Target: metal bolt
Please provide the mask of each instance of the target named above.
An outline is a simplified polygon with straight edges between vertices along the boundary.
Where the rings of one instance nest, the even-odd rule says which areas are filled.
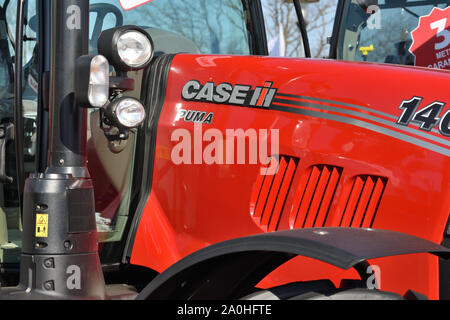
[[[52,268],[54,267],[53,260],[51,257],[50,259],[46,259],[44,262],[44,266],[47,268]]]
[[[54,284],[52,280],[45,282],[44,285],[44,289],[47,290],[54,290]]]
[[[68,240],[64,242],[64,247],[66,250],[70,250],[74,247],[73,246],[71,242],[71,241]]]
[[[60,158],[62,159],[59,159],[59,165],[63,165],[64,163],[64,159]]]

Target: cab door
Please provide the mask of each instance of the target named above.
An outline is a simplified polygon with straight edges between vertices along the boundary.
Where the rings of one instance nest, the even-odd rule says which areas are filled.
[[[0,157],[1,161],[0,174],[0,264],[5,266],[18,263],[20,259],[22,230],[21,216],[19,203],[14,137],[14,61],[19,58],[15,56],[15,40],[17,1],[3,1],[0,5]],[[24,29],[23,56],[21,57],[23,64],[22,94],[24,150],[24,164],[25,176],[35,171],[35,160],[37,145],[37,132],[36,127],[38,103],[38,53],[37,36],[38,30],[36,1],[27,1],[26,8],[26,22]]]

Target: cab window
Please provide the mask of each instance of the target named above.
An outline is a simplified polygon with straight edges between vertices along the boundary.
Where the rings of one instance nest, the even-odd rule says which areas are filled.
[[[450,0],[404,0],[400,1],[394,0],[349,0],[344,3],[344,14],[339,36],[338,49],[338,59],[357,61],[364,61],[408,65],[415,65],[415,58],[409,50],[412,43],[411,32],[418,27],[420,17],[428,15],[434,7],[443,8],[449,7]]]
[[[136,25],[144,28],[153,38],[156,54],[171,51],[213,54],[249,54],[249,47],[248,34],[246,26],[246,19],[241,0],[155,0],[131,10],[123,11],[117,0],[106,4],[104,0],[93,0],[91,4],[91,22],[90,26],[91,38],[91,50],[95,51],[96,41],[101,31],[119,25]]]

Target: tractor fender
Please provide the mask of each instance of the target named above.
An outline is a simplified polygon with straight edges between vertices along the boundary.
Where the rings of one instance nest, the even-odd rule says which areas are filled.
[[[160,274],[142,290],[136,299],[175,299],[179,300],[198,299],[237,299],[243,296],[273,270],[287,261],[298,255],[313,258],[346,270],[352,267],[356,269],[363,264],[367,264],[366,260],[383,257],[416,253],[430,253],[446,259],[450,258],[450,249],[414,236],[398,232],[377,229],[329,227],[331,228],[310,228],[279,231],[238,238],[218,243],[207,247],[193,253],[179,261]]]

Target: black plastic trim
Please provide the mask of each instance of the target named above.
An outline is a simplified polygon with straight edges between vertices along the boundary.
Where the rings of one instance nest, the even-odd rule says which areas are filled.
[[[439,298],[442,300],[450,300],[450,260],[446,260],[441,258],[439,260]],[[450,248],[450,216],[449,216],[444,232],[444,236],[441,245],[447,248]]]
[[[309,40],[306,27],[306,24],[302,11],[300,0],[295,0],[293,1],[295,10],[297,15],[300,32],[302,37],[303,45],[305,56],[307,58],[311,58],[311,52]]]
[[[315,228],[297,229],[267,233],[226,241],[208,247],[193,253],[170,267],[156,278],[138,295],[137,299],[233,299],[241,297],[268,274],[283,263],[298,255],[304,256],[316,259],[343,269],[356,268],[370,259],[397,255],[427,252],[446,259],[450,259],[450,250],[429,241],[417,237],[402,233],[384,230],[352,228]]]
[[[339,0],[337,5],[335,17],[332,34],[330,45],[330,49],[329,56],[330,59],[337,59],[337,53],[338,41],[339,33],[340,31],[343,18],[344,7],[345,5],[345,0]]]
[[[260,0],[242,0],[244,9],[248,11],[249,17],[247,23],[247,27],[249,32],[249,36],[250,50],[252,55],[268,55],[267,38],[265,29],[264,18],[261,2]]]
[[[131,255],[132,248],[141,217],[148,199],[151,190],[153,174],[154,161],[156,146],[157,129],[160,115],[164,104],[166,94],[166,90],[171,64],[175,54],[165,54],[156,58],[149,68],[146,69],[143,76],[141,98],[146,109],[147,117],[143,126],[138,132],[136,151],[134,176],[133,179],[134,192],[135,196],[133,202],[130,212],[135,212],[129,228],[128,235],[123,253],[122,262],[127,263],[128,259]]]

